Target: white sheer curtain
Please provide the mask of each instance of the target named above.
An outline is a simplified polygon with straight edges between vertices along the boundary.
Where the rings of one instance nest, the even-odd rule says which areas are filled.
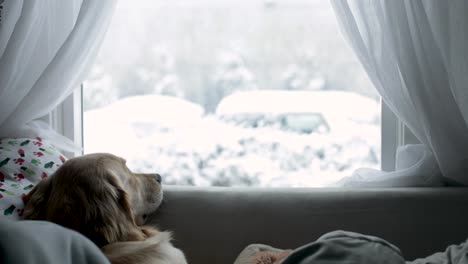
[[[432,186],[447,183],[468,185],[468,19],[468,1],[462,0],[441,1],[437,0],[331,0],[342,31],[364,67],[373,83],[391,109],[411,130],[423,144],[406,146],[398,149],[396,171],[387,173],[368,169],[357,170],[352,177],[343,180],[340,184],[347,186]]]
[[[50,140],[63,149],[68,150],[76,148],[72,142],[52,131],[47,125],[36,119],[47,114],[69,95],[80,83],[90,66],[102,41],[113,12],[115,4],[114,0],[6,0],[2,2],[3,7],[2,18],[0,24],[0,138],[11,137],[32,137],[39,136]]]

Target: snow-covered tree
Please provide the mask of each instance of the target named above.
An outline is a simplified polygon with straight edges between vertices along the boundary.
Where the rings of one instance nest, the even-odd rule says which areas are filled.
[[[115,86],[113,76],[109,73],[104,71],[103,67],[96,65],[91,71],[88,78],[84,84],[84,94],[83,92],[84,100],[83,99],[84,107],[84,111],[85,111],[104,106],[114,101],[118,98],[119,94],[119,90]]]
[[[213,79],[215,88],[218,92],[219,96],[219,100],[223,97],[233,93],[234,91],[253,90],[258,89],[257,83],[254,75],[250,69],[249,69],[241,55],[237,53],[230,51],[232,52],[222,52],[218,54],[218,65],[215,71],[215,74]]]
[[[282,88],[286,90],[322,90],[326,88],[326,81],[317,63],[317,57],[312,51],[308,51],[299,59],[294,63],[288,65],[283,73],[281,77]]]

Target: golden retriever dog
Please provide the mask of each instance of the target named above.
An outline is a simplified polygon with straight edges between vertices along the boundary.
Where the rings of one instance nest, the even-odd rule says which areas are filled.
[[[140,226],[145,222],[147,215],[155,211],[162,202],[163,194],[161,186],[161,177],[157,174],[142,174],[132,173],[125,164],[125,160],[112,154],[98,153],[74,158],[67,161],[51,176],[38,183],[25,198],[25,204],[24,215],[25,219],[50,221],[74,230],[86,236],[100,247],[113,264],[127,263],[144,264],[148,263],[157,264],[187,264],[184,254],[171,244],[171,234],[167,232],[161,232],[150,226]]]

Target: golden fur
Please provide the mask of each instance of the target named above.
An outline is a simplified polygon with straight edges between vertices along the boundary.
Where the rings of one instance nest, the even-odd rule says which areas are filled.
[[[153,227],[139,226],[144,223],[146,216],[158,208],[162,200],[162,191],[159,174],[139,174],[133,173],[126,167],[124,159],[111,154],[97,153],[70,159],[63,165],[50,177],[43,180],[25,197],[24,219],[45,220],[53,222],[79,232],[87,237],[100,247],[113,264],[128,263],[146,263],[163,264],[167,263],[186,264],[184,254],[170,243],[170,233],[160,232]]]

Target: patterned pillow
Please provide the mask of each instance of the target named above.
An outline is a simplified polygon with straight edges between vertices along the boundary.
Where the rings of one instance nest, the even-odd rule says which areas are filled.
[[[65,162],[65,158],[54,146],[43,141],[39,138],[34,139],[24,138],[17,138],[15,139],[0,139],[0,217],[8,217],[14,219],[20,219],[24,208],[23,198],[41,179],[47,177],[56,171],[57,168]]]

